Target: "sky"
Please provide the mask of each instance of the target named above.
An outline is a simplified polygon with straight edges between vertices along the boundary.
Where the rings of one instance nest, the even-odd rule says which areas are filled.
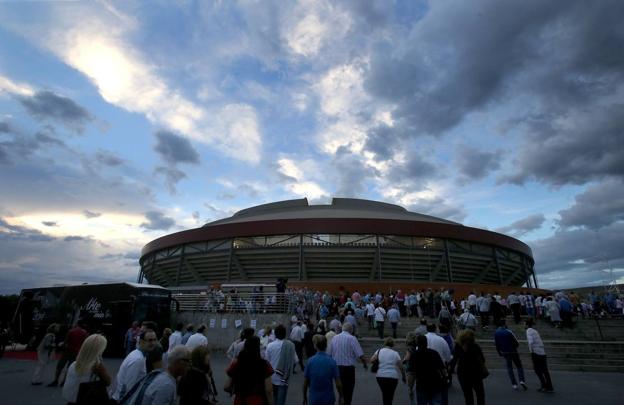
[[[613,279],[624,281],[624,29],[624,3],[618,0],[594,2],[575,0],[375,1],[371,0],[153,1],[48,1],[0,2],[0,294],[15,293],[27,287],[137,279],[141,247],[155,238],[232,215],[237,210],[268,202],[305,197],[313,204],[328,204],[332,197],[355,197],[399,204],[411,210],[514,236],[531,246],[540,287],[557,288],[607,284]]]

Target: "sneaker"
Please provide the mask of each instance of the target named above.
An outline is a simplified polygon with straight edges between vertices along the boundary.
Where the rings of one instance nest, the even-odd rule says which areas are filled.
[[[516,384],[512,385],[512,386],[514,390],[518,390],[518,385],[514,385]]]
[[[520,381],[520,384],[525,391],[528,389],[527,385],[524,381]]]

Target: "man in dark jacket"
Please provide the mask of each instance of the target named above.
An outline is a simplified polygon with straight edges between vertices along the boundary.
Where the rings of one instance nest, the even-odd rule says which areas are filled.
[[[410,352],[409,363],[408,368],[410,372],[408,380],[408,386],[410,399],[413,400],[415,395],[418,403],[442,403],[442,392],[445,388],[446,380],[446,368],[439,354],[435,350],[427,348],[428,344],[427,337],[420,334],[417,338],[417,350]],[[416,391],[414,394],[414,383],[416,383]]]
[[[516,391],[518,387],[513,369],[513,363],[516,367],[518,373],[519,383],[525,391],[527,388],[525,381],[524,373],[521,361],[517,350],[519,345],[518,341],[513,333],[508,328],[507,330],[505,319],[499,321],[499,326],[495,333],[495,342],[497,351],[499,355],[505,358],[507,369],[513,387]]]

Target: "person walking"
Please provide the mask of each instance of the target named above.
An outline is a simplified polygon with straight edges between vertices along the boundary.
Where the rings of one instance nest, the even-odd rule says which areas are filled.
[[[136,349],[136,345],[137,337],[140,332],[140,326],[138,321],[133,321],[131,327],[127,331],[125,335],[124,344],[125,354],[126,356],[132,351]]]
[[[428,342],[428,348],[436,351],[439,355],[442,360],[445,367],[449,364],[452,358],[452,354],[449,347],[447,341],[436,333],[437,329],[436,325],[432,323],[432,324],[427,325],[427,332],[425,336]],[[445,383],[441,391],[442,399],[442,405],[448,405],[448,385],[445,380]]]
[[[305,336],[305,333],[303,329],[301,320],[298,320],[292,329],[289,338],[294,344],[299,364],[301,371],[304,371],[303,354],[303,349],[304,347],[303,340]]]
[[[46,367],[49,362],[56,347],[55,341],[56,335],[59,331],[59,324],[51,324],[47,329],[46,334],[41,341],[37,349],[37,364],[31,380],[31,385],[42,385],[42,377]]]
[[[391,325],[393,338],[396,339],[397,337],[397,328],[400,321],[401,315],[395,304],[389,309],[387,313],[387,317]]]
[[[202,346],[208,346],[208,341],[205,335],[206,329],[206,325],[201,325],[194,334],[189,337],[185,344],[185,345],[191,352],[195,347]]]
[[[266,352],[266,360],[269,361],[275,372],[271,377],[273,388],[274,405],[285,405],[286,401],[289,384],[289,378],[294,371],[294,367],[298,360],[294,344],[289,340],[286,339],[286,328],[282,324],[275,326],[275,340],[267,345]]]
[[[179,405],[212,405],[216,404],[217,389],[215,384],[210,363],[210,352],[207,346],[199,346],[194,348],[190,355],[191,361],[191,367],[181,379],[178,385],[178,394],[180,398]]]
[[[54,380],[47,387],[54,387],[58,385],[63,385],[63,382],[58,380],[66,366],[75,361],[80,349],[88,334],[84,327],[85,326],[83,321],[79,320],[74,328],[70,329],[67,334],[63,343],[63,351],[61,357],[58,362],[56,368]]]
[[[474,331],[476,331],[477,321],[476,317],[468,310],[470,309],[465,309],[463,314],[459,317],[458,322],[459,328],[462,329],[470,329]]]
[[[554,392],[554,390],[548,368],[546,355],[543,342],[538,331],[534,329],[534,322],[533,318],[528,318],[525,323],[527,342],[533,365],[534,370],[540,382],[539,392]]]
[[[188,324],[186,328],[186,332],[183,334],[181,339],[180,344],[185,345],[190,337],[194,334],[194,332],[195,328],[193,324]]]
[[[337,363],[343,390],[344,398],[344,405],[351,405],[354,387],[355,387],[355,364],[358,360],[362,362],[364,369],[367,369],[367,364],[361,347],[358,341],[352,334],[353,329],[351,323],[345,322],[342,326],[342,332],[332,338],[329,354]]]
[[[515,365],[517,370],[519,382],[523,389],[527,391],[527,386],[525,382],[524,370],[517,350],[519,346],[518,340],[512,332],[506,327],[506,323],[504,319],[500,319],[499,326],[495,333],[495,342],[497,353],[505,359],[507,369],[512,386],[516,390],[519,388],[514,374],[513,365]]]
[[[475,395],[477,405],[485,405],[485,395],[483,381],[489,374],[485,365],[485,359],[482,350],[475,340],[474,331],[468,329],[464,329],[458,334],[453,353],[453,358],[449,367],[451,374],[457,369],[458,378],[464,397],[466,405],[475,405],[474,399]]]
[[[79,399],[80,384],[92,381],[101,381],[107,388],[111,383],[111,378],[102,361],[102,355],[107,345],[107,341],[105,337],[99,334],[95,334],[86,338],[80,349],[75,361],[69,366],[62,392],[62,396],[68,403],[68,405],[77,404]],[[88,405],[101,405],[105,404],[109,401],[108,394],[104,391],[105,398],[91,399]]]
[[[377,305],[377,306],[374,313],[374,319],[377,326],[379,338],[383,340],[384,336],[384,325],[385,321],[386,313],[385,309],[380,305]]]
[[[521,319],[521,305],[520,300],[518,296],[515,292],[512,292],[507,298],[507,303],[509,306],[513,315],[514,321],[517,324],[519,324]]]
[[[260,341],[257,336],[253,336],[245,340],[244,347],[238,356],[230,365],[225,372],[229,378],[225,387],[226,391],[234,393],[234,405],[273,405],[273,396],[271,375],[275,372],[269,362],[263,359],[260,354]]]
[[[374,328],[375,306],[372,301],[366,304],[366,311],[368,322],[368,329],[370,330],[374,329]]]
[[[442,405],[442,392],[445,387],[446,373],[446,368],[438,353],[434,350],[428,348],[427,336],[421,335],[417,335],[416,340],[416,350],[410,353],[408,361],[408,368],[410,372],[408,380],[408,391],[411,403],[416,398],[417,405]],[[416,389],[414,391],[414,385],[416,385]]]
[[[489,320],[491,303],[492,299],[490,294],[486,294],[488,295],[483,296],[480,302],[479,307],[479,313],[480,311],[482,329],[487,330],[489,326]]]
[[[139,347],[130,353],[123,361],[117,374],[116,385],[116,389],[112,396],[117,402],[140,380],[147,374],[146,361],[146,355],[156,348],[158,341],[156,334],[153,330],[147,329],[139,335]]]
[[[382,394],[382,401],[383,405],[392,405],[394,396],[398,383],[399,377],[406,384],[406,377],[399,354],[393,349],[394,345],[394,339],[389,337],[384,340],[384,345],[371,356],[371,363],[378,361],[379,366],[376,375],[376,379]]]
[[[326,354],[327,345],[327,339],[322,335],[314,335],[312,339],[316,349],[316,354],[308,360],[304,375],[303,394],[303,405],[323,405],[335,403],[334,384],[338,393],[339,403],[343,403],[343,393],[341,381],[339,377],[339,370],[336,361]],[[309,402],[308,399],[308,390],[309,392]]]
[[[191,363],[191,353],[187,347],[181,345],[174,348],[169,355],[167,369],[163,371],[153,371],[157,374],[146,388],[140,405],[176,405],[176,381],[187,373]]]

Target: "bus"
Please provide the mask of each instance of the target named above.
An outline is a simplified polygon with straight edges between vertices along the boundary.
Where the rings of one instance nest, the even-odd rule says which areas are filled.
[[[27,344],[34,349],[43,337],[49,325],[57,322],[61,327],[60,338],[80,320],[84,322],[89,333],[100,333],[107,337],[108,343],[105,354],[109,356],[119,356],[124,354],[124,336],[133,321],[154,321],[158,326],[158,334],[171,323],[171,292],[161,286],[130,283],[113,283],[109,284],[89,284],[55,287],[25,289],[21,291],[17,308],[12,322],[17,341]]]

